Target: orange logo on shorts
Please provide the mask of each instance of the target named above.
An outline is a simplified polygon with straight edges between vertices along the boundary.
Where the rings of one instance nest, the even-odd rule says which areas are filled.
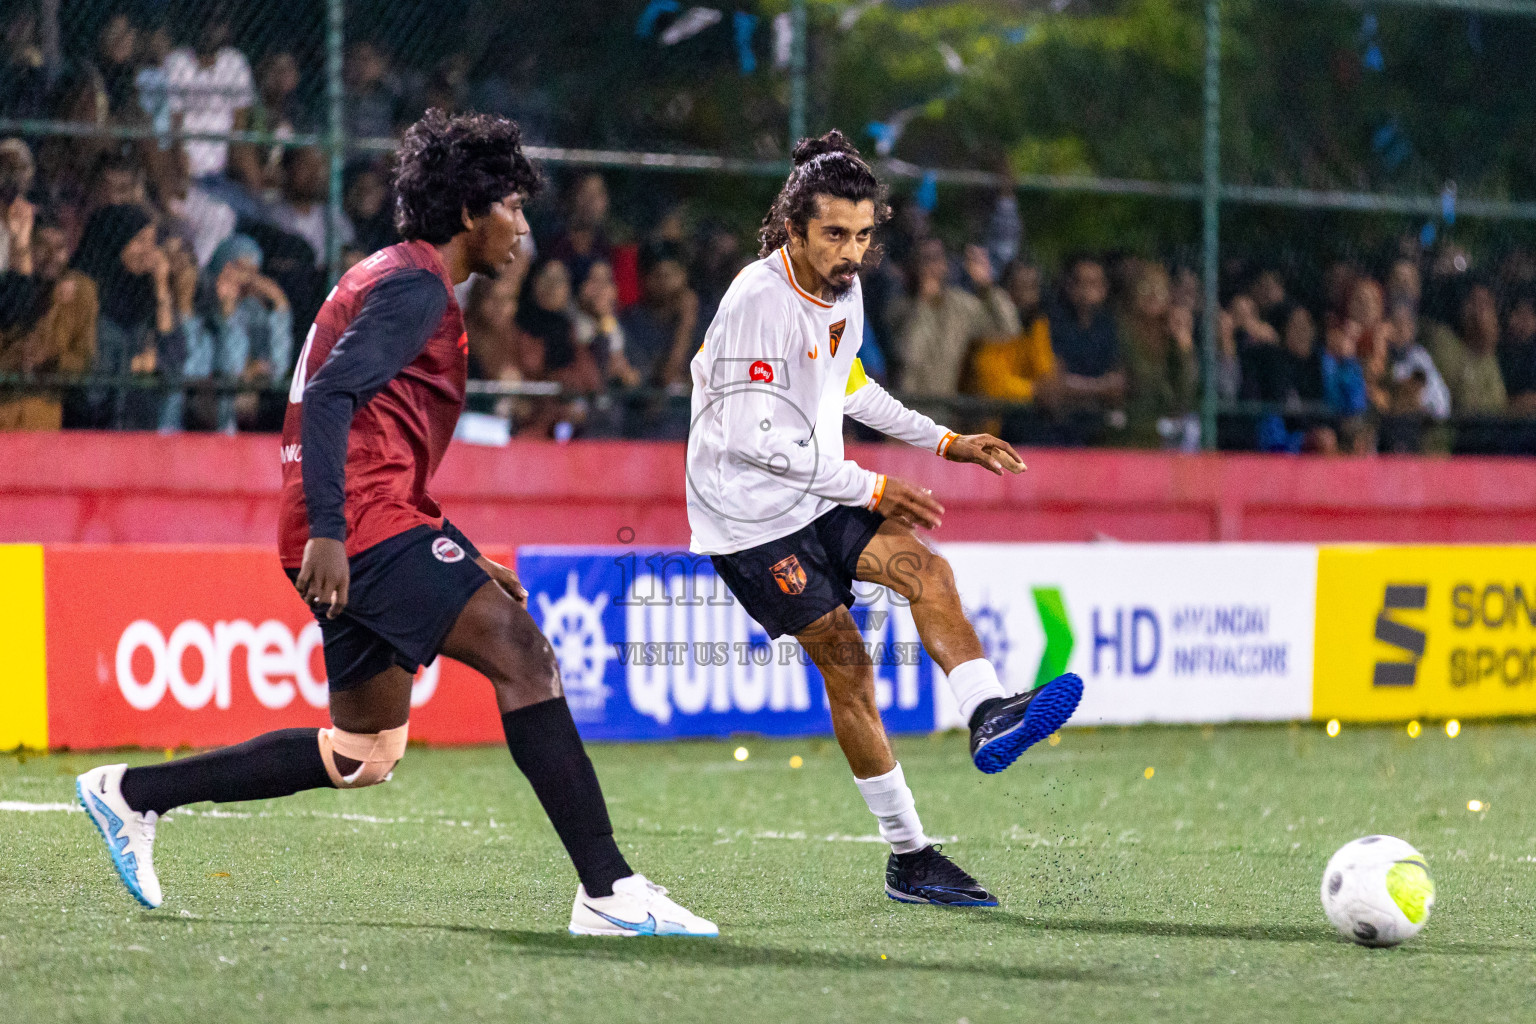
[[[803,592],[807,584],[807,576],[797,557],[792,554],[772,566],[771,571],[778,585],[783,592],[789,595],[797,595]]]

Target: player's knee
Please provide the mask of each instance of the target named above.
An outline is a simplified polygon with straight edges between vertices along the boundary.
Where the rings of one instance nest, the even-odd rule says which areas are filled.
[[[911,601],[943,599],[958,595],[958,590],[952,568],[948,562],[942,555],[931,553],[924,561],[923,567],[915,581],[917,592],[908,596]]]
[[[374,733],[353,733],[333,727],[319,731],[318,740],[321,757],[332,783],[339,789],[362,788],[379,784],[389,779],[393,769],[406,751],[408,724]]]
[[[558,660],[549,641],[529,619],[525,622],[514,623],[507,633],[507,642],[496,670],[488,674],[494,686],[514,703],[553,698],[561,694]]]
[[[855,632],[821,642],[816,652],[816,662],[822,674],[828,702],[836,708],[847,711],[872,709],[876,707],[873,669],[867,646],[859,633]]]

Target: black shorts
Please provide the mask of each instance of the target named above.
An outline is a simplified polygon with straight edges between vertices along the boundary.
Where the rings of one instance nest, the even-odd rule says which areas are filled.
[[[790,535],[738,552],[710,557],[717,572],[749,614],[773,638],[797,633],[840,605],[851,607],[856,600],[851,585],[856,576],[859,557],[884,520],[883,514],[841,504]]]
[[[479,550],[446,519],[440,531],[423,524],[379,543],[350,558],[349,600],[346,609],[335,619],[326,618],[326,604],[313,608],[321,629],[327,675],[332,692],[352,688],[396,665],[412,673],[432,661],[469,599],[491,578],[475,561]],[[298,570],[288,569],[290,581],[297,580]]]

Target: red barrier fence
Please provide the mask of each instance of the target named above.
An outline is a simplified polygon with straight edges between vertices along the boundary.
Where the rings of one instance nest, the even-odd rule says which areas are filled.
[[[1188,456],[1096,450],[1038,450],[1025,453],[1031,470],[1020,478],[998,479],[975,467],[952,465],[909,447],[860,445],[849,450],[861,464],[929,485],[948,508],[940,540],[1078,541],[1105,538],[1140,541],[1183,540],[1499,542],[1536,540],[1536,461],[1519,459],[1382,457],[1363,459],[1235,455]],[[275,436],[67,432],[51,434],[0,434],[0,541],[85,542],[274,543],[280,477]],[[586,543],[687,544],[681,444],[591,441],[566,444],[516,442],[504,449],[454,445],[432,490],[452,519],[481,544]]]

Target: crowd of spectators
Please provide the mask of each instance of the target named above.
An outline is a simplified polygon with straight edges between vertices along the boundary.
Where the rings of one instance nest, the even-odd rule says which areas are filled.
[[[359,157],[344,168],[344,214],[329,206],[330,166],[321,149],[296,143],[318,128],[297,57],[279,48],[252,59],[233,45],[229,21],[215,4],[187,40],[119,14],[105,21],[91,52],[48,76],[26,11],[7,25],[0,60],[0,115],[154,129],[142,138],[46,135],[0,142],[0,429],[273,430],[279,424],[296,344],[324,296],[332,242],[344,268],[395,240],[386,158]],[[899,203],[863,276],[867,318],[861,356],[869,374],[932,415],[960,429],[987,428],[1022,444],[1112,444],[1192,450],[1200,446],[1200,404],[1208,371],[1222,403],[1222,446],[1327,453],[1536,450],[1536,357],[1536,258],[1514,249],[1485,273],[1453,245],[1425,253],[1408,241],[1382,261],[1341,260],[1310,276],[1263,260],[1223,266],[1212,371],[1200,357],[1205,315],[1200,278],[1188,267],[1124,253],[1075,254],[1049,270],[1024,256],[1017,202],[1003,195],[973,241],[955,246],[930,227],[927,211],[909,199]],[[677,204],[643,225],[614,212],[602,173],[563,176],[515,270],[495,280],[474,278],[460,289],[475,380],[546,385],[541,393],[477,395],[472,410],[499,437],[684,437],[690,360],[732,278],[753,255],[756,243]],[[345,56],[346,126],[355,137],[391,137],[427,102],[462,108],[475,90],[453,62],[411,84],[376,43],[354,42]],[[185,133],[270,132],[271,146],[184,138]]]
[[[1221,267],[1215,356],[1208,371],[1200,352],[1205,320],[1202,282],[1192,268],[1128,253],[1082,253],[1064,259],[1053,277],[1019,252],[1014,199],[1003,196],[985,232],[953,252],[904,206],[885,231],[889,259],[865,274],[865,293],[879,377],[919,406],[932,405],[958,427],[987,426],[1016,443],[1065,445],[1098,444],[1195,450],[1201,445],[1201,401],[1209,371],[1220,404],[1220,446],[1270,451],[1362,454],[1467,452],[1536,454],[1536,259],[1526,249],[1512,248],[1486,273],[1454,244],[1424,252],[1415,237],[1405,237],[1386,258],[1335,260],[1313,276],[1261,261],[1233,260]]]

